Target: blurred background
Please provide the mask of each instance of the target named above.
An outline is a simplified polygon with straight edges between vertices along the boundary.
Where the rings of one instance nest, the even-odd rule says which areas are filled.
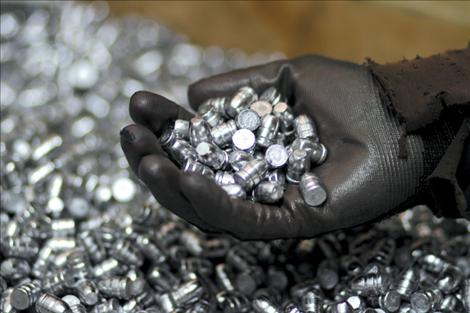
[[[261,51],[279,51],[290,57],[308,53],[316,53],[361,63],[367,56],[379,62],[389,62],[420,55],[425,56],[449,49],[461,48],[467,46],[470,39],[470,1],[320,1],[316,2],[300,1],[174,1],[109,1],[111,15],[123,16],[133,13],[154,19],[187,36],[189,41],[202,46],[220,46],[224,48],[239,48],[249,53]]]

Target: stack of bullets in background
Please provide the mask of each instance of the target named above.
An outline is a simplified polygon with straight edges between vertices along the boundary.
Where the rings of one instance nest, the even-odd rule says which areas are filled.
[[[151,89],[183,103],[187,84],[197,78],[270,59],[266,54],[248,58],[236,51],[225,51],[215,48],[202,49],[186,43],[180,38],[154,22],[134,17],[106,21],[107,9],[104,3],[89,5],[66,3],[2,3],[1,24],[1,199],[0,312],[76,313],[81,312],[165,312],[218,312],[297,313],[470,312],[470,225],[465,221],[437,220],[423,207],[373,225],[329,234],[306,240],[279,240],[268,242],[241,242],[227,236],[204,234],[160,207],[129,173],[127,163],[119,147],[118,135],[120,127],[128,122],[128,99],[135,90]]]
[[[305,114],[295,117],[291,109],[277,90],[271,87],[262,92],[259,97],[250,86],[241,87],[232,97],[213,98],[206,101],[198,108],[198,115],[189,121],[177,120],[166,128],[160,140],[162,146],[185,172],[196,172],[210,177],[228,193],[230,197],[245,199],[248,193],[253,192],[248,198],[254,201],[265,203],[275,203],[281,200],[288,183],[297,184],[306,203],[312,206],[318,206],[326,200],[327,194],[316,175],[309,172],[312,162],[315,166],[323,163],[327,155],[326,147],[320,143],[314,122]]]

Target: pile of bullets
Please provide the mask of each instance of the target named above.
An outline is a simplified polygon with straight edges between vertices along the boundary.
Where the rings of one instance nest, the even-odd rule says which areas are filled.
[[[308,205],[315,206],[321,205],[327,198],[327,194],[318,177],[310,171],[312,165],[318,165],[324,162],[327,156],[327,149],[319,140],[317,131],[312,119],[304,114],[295,117],[291,109],[276,88],[270,87],[258,95],[250,86],[241,87],[232,97],[212,98],[204,102],[198,109],[198,114],[189,121],[179,119],[165,129],[160,139],[161,145],[185,172],[196,172],[210,177],[227,192],[229,196],[242,199],[248,198],[261,203],[275,203],[281,200],[288,183],[298,185],[304,200]]]
[[[306,240],[287,240],[242,242],[228,236],[202,233],[160,206],[130,172],[117,138],[120,127],[128,123],[128,99],[136,90],[158,88],[157,92],[182,102],[187,85],[195,79],[269,59],[270,55],[247,56],[237,51],[226,51],[213,47],[204,49],[189,44],[159,24],[139,17],[107,18],[106,3],[40,2],[3,2],[0,18],[1,123],[0,152],[1,161],[0,182],[0,312],[83,313],[387,313],[470,312],[470,224],[462,220],[440,220],[433,217],[426,208],[416,208],[377,224],[337,232]]]
[[[452,221],[449,225],[440,225],[425,218],[411,217],[416,221],[393,219],[373,227],[338,232],[313,239],[240,242],[230,237],[209,235],[199,232],[155,203],[148,204],[110,214],[112,210],[78,220],[61,216],[57,218],[36,214],[31,207],[12,218],[2,215],[2,254],[4,258],[0,265],[1,312],[10,313],[28,309],[32,312],[45,313],[184,313],[389,313],[468,312],[470,305],[470,239],[468,235],[469,226]],[[451,236],[443,235],[442,229],[453,227]],[[411,224],[411,228],[406,232],[405,224]]]

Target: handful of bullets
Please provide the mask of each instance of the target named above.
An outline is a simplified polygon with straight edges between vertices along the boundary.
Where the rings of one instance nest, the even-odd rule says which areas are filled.
[[[231,98],[225,97],[208,99],[198,109],[197,115],[189,121],[179,119],[165,129],[160,139],[161,144],[175,162],[186,172],[195,172],[211,177],[233,198],[247,199],[263,203],[276,203],[282,200],[287,184],[298,184],[305,202],[311,206],[319,206],[326,200],[327,194],[318,177],[310,171],[311,167],[319,165],[324,162],[327,156],[327,149],[319,140],[318,134],[313,120],[306,115],[295,116],[283,97],[276,88],[270,87],[259,95],[249,85],[239,89]]]

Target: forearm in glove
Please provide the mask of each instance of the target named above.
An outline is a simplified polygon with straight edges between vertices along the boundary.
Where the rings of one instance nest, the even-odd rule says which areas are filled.
[[[416,59],[381,65],[370,62],[370,68],[379,85],[382,100],[390,106],[402,123],[403,129],[410,133],[419,133],[422,129],[433,128],[432,124],[437,120],[446,119],[448,123],[459,124],[461,115],[469,117],[461,128],[440,162],[427,181],[429,188],[430,206],[437,215],[449,217],[465,217],[470,220],[470,147],[468,138],[470,133],[470,48],[460,50],[450,51],[424,58],[417,57]],[[406,151],[402,148],[402,154],[406,155]]]

